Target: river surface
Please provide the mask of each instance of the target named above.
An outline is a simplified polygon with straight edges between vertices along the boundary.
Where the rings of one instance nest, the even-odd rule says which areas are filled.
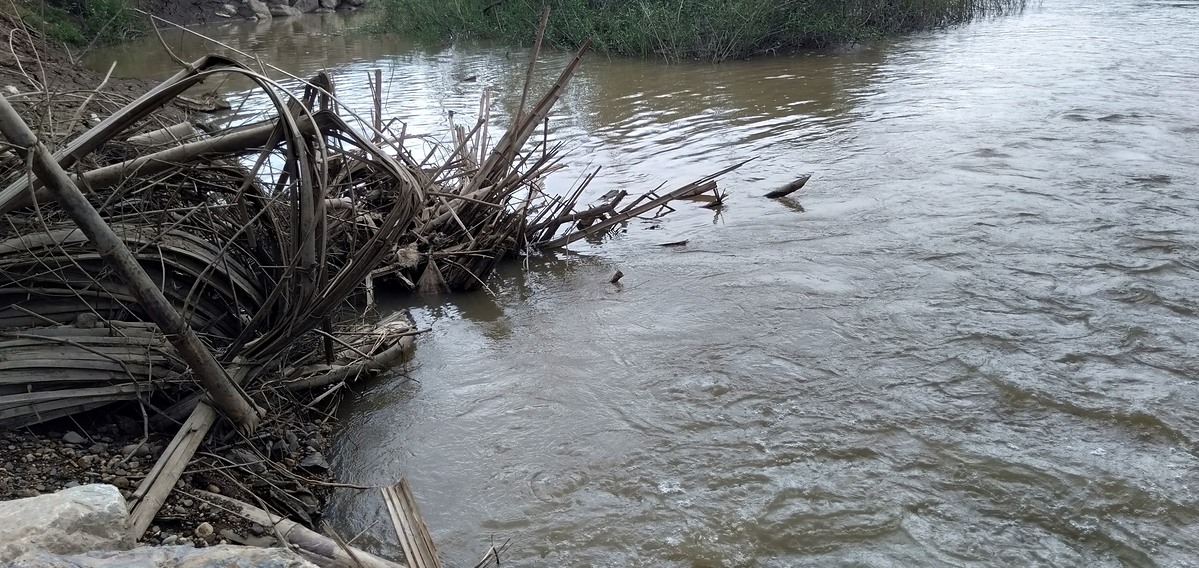
[[[729,63],[668,65],[590,56],[551,121],[551,138],[567,143],[572,168],[551,181],[566,188],[589,167],[604,166],[590,193],[678,186],[743,158],[759,158],[720,182],[731,198],[719,214],[687,204],[658,222],[634,222],[624,234],[503,268],[481,293],[428,300],[386,299],[431,329],[404,371],[359,388],[347,406],[331,460],[347,483],[380,486],[407,477],[448,566],[471,566],[492,543],[510,542],[506,566],[1199,566],[1199,229],[1199,3],[1192,0],[1047,0],[1022,14],[845,51]],[[201,30],[300,76],[330,67],[343,97],[365,112],[367,70],[383,69],[388,113],[409,122],[409,132],[445,138],[448,110],[473,121],[482,89],[492,88],[498,122],[513,114],[527,52],[481,45],[429,45],[346,33],[354,21],[328,17]],[[342,535],[385,555],[399,555],[377,491],[338,491],[327,514]],[[94,66],[119,58],[118,73],[163,76],[171,64],[147,43],[96,54]],[[794,200],[768,201],[761,194],[810,171],[814,177]],[[567,56],[553,53],[539,67],[538,88],[547,86]],[[171,34],[169,41],[194,56],[196,45]],[[264,107],[262,96],[241,100],[247,112]],[[607,282],[617,268],[625,273],[622,287]]]

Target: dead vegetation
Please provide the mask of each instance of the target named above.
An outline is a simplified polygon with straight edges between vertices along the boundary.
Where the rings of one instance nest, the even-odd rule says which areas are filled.
[[[296,420],[295,410],[330,403],[349,382],[395,367],[413,347],[416,330],[401,317],[369,319],[376,282],[384,280],[417,293],[477,290],[504,257],[563,247],[585,237],[602,235],[638,216],[664,212],[673,200],[693,199],[714,207],[722,201],[714,180],[740,163],[669,192],[650,192],[630,200],[623,190],[590,207],[577,207],[593,171],[566,196],[545,193],[544,177],[564,166],[559,149],[534,138],[582,61],[585,44],[542,97],[522,107],[510,126],[493,142],[487,95],[474,125],[453,127],[451,144],[419,157],[404,145],[404,125],[384,122],[379,106],[370,121],[359,120],[341,105],[330,77],[320,73],[294,94],[242,63],[212,55],[186,64],[180,72],[71,138],[33,134],[25,125],[45,122],[37,108],[45,93],[19,92],[0,96],[0,128],[9,144],[0,149],[0,426],[13,429],[122,402],[140,412],[149,428],[179,431],[129,498],[135,537],[145,531],[202,444],[225,448],[238,444],[265,458],[270,452],[253,433],[262,425]],[[245,76],[272,99],[274,117],[214,134],[158,120],[182,92],[208,77]],[[393,492],[387,502],[398,520],[397,503],[412,502]],[[237,429],[214,427],[223,413]],[[422,537],[408,528],[407,540],[417,544]]]

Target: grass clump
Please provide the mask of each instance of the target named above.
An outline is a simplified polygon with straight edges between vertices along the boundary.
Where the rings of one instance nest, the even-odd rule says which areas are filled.
[[[587,36],[600,51],[630,56],[721,61],[867,40],[918,30],[936,28],[961,23],[987,15],[1022,10],[1026,0],[508,0],[380,0],[383,17],[378,26],[381,30],[415,34],[427,38],[469,37],[523,41],[529,38],[541,8],[547,3],[553,11],[545,40],[563,47],[577,46]]]

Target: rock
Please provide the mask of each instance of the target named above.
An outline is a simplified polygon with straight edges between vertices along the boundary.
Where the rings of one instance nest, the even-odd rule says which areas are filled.
[[[11,561],[27,552],[40,549],[57,554],[75,554],[90,550],[127,550],[135,544],[128,532],[128,514],[125,501],[115,487],[104,485],[85,485],[63,490],[53,494],[0,503],[0,564]]]
[[[303,13],[309,13],[314,11],[321,6],[320,0],[291,0],[291,6]]]
[[[100,324],[99,317],[95,314],[88,312],[78,314],[74,323],[77,328],[95,328]]]
[[[273,5],[269,8],[270,14],[274,17],[284,17],[282,18],[301,16],[303,12],[291,6]]]
[[[145,443],[141,443],[139,444],[130,444],[123,447],[121,453],[125,456],[139,455],[140,456],[148,456],[152,453],[149,445]]]
[[[292,452],[297,451],[300,447],[300,441],[297,435],[293,431],[289,431],[284,434],[284,439],[287,443]]]
[[[256,18],[261,19],[271,19],[272,15],[268,6],[262,0],[245,0],[246,5],[250,8]]]
[[[214,529],[212,525],[207,522],[202,522],[194,531],[197,537],[206,538],[210,536],[214,533]]]
[[[101,454],[107,452],[108,448],[108,444],[104,443],[96,443],[88,449],[89,453],[94,454]]]
[[[62,556],[39,551],[24,555],[11,564],[9,568],[122,568],[126,567],[149,568],[233,568],[237,567],[270,568],[316,568],[315,564],[306,561],[291,551],[279,548],[268,549],[224,545],[202,548],[179,546],[142,547],[126,552],[111,551]]]
[[[322,8],[331,10],[336,9],[340,1],[338,0],[319,0],[320,4]]]
[[[209,484],[206,489],[208,491],[212,493],[219,494],[221,493],[221,488],[213,484]]]
[[[315,452],[299,461],[299,467],[314,473],[322,473],[327,472],[331,467],[320,452]]]
[[[81,435],[73,431],[68,431],[63,437],[63,441],[68,444],[75,444],[80,445],[85,443],[89,440]]]
[[[162,544],[167,546],[176,544],[180,538],[178,535],[168,535],[162,539]]]
[[[15,491],[18,498],[31,498],[39,496],[41,493],[37,489],[33,488],[26,488]]]
[[[239,544],[263,548],[268,548],[276,544],[276,539],[269,536],[248,536],[242,535],[230,529],[223,529],[220,533],[225,540]]]
[[[250,451],[243,448],[234,448],[230,452],[228,457],[236,463],[243,464],[251,473],[261,474],[267,472],[267,466],[262,463],[262,459]]]
[[[236,6],[227,3],[222,5],[215,10],[214,15],[225,18],[230,18],[236,16],[238,11]]]
[[[341,6],[346,7],[360,7],[365,4],[365,0],[342,0]]]

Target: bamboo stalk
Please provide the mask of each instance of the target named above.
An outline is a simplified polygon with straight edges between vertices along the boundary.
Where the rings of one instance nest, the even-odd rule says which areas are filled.
[[[330,538],[310,530],[295,522],[228,496],[197,490],[197,494],[208,501],[245,519],[266,527],[271,527],[289,543],[328,562],[326,565],[342,568],[405,568],[405,565],[390,561],[353,547],[341,544]]]
[[[0,94],[0,130],[23,158],[32,157],[34,171],[96,248],[101,255],[128,285],[147,315],[157,324],[198,377],[221,410],[244,432],[254,432],[258,422],[257,413],[184,319],[168,301],[123,242],[104,221],[6,99]]]
[[[316,388],[344,381],[364,373],[369,373],[393,367],[410,356],[415,345],[415,337],[411,335],[401,338],[396,344],[382,352],[375,355],[360,359],[354,363],[346,365],[337,365],[327,364],[317,368],[301,368],[297,374],[321,373],[312,376],[284,382],[279,386],[289,390],[300,390]]]
[[[382,488],[381,491],[389,512],[392,523],[405,554],[408,564],[413,568],[441,568],[441,562],[435,545],[413,497],[409,485],[404,478],[391,487]]]
[[[216,421],[217,412],[209,405],[201,401],[193,410],[154,466],[127,501],[130,511],[130,534],[136,541],[145,533],[177,482],[209,430]]]

